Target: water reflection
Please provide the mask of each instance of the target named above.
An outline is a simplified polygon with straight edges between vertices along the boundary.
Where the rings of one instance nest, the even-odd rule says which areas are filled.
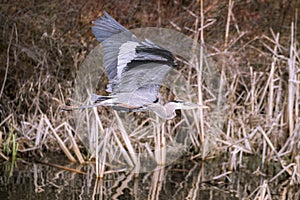
[[[95,168],[93,164],[87,165],[68,164],[64,166],[86,172],[86,175],[80,174],[41,164],[33,163],[27,163],[18,161],[15,166],[8,162],[0,164],[0,199],[151,199],[236,199],[247,198],[254,199],[260,197],[272,197],[272,199],[297,199],[300,194],[299,187],[290,186],[288,180],[291,178],[282,173],[276,180],[269,182],[267,181],[280,170],[275,166],[267,168],[262,172],[259,171],[260,163],[254,158],[249,158],[247,170],[242,168],[234,172],[228,171],[228,163],[218,160],[211,160],[206,162],[182,160],[165,168],[161,168],[157,167],[153,172],[137,174],[130,172],[109,173],[102,179],[95,179]],[[14,170],[10,174],[12,166]],[[57,160],[55,162],[62,163],[61,161]]]

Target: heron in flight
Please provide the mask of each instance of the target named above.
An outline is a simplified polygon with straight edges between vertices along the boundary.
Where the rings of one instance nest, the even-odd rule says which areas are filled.
[[[107,91],[111,94],[108,96],[101,96],[93,94],[91,98],[93,104],[84,106],[74,107],[71,106],[63,108],[63,110],[72,110],[100,106],[111,106],[114,110],[136,112],[140,111],[151,110],[163,119],[173,119],[176,115],[175,110],[180,109],[193,109],[201,107],[202,105],[181,101],[172,101],[165,104],[161,104],[159,90],[166,75],[174,68],[176,68],[174,57],[172,53],[147,39],[143,41],[138,40],[133,34],[111,17],[108,13],[104,12],[104,16],[97,19],[93,22],[92,31],[98,41],[102,44],[103,52],[104,67],[109,80]]]

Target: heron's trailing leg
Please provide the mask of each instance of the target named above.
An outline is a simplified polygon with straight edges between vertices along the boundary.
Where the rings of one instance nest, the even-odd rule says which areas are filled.
[[[70,111],[83,109],[87,108],[91,108],[99,106],[101,106],[101,103],[97,103],[97,104],[88,105],[78,106],[62,106],[61,110],[64,111]]]
[[[102,96],[94,94],[92,94],[91,99],[91,101],[94,103],[90,105],[76,106],[63,106],[61,109],[61,110],[66,111],[70,111],[82,109],[95,107],[100,106],[112,106],[113,104],[113,97],[111,96]]]

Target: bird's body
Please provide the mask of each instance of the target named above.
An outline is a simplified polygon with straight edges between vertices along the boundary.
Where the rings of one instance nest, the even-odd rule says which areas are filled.
[[[166,75],[175,65],[174,58],[171,52],[155,44],[149,40],[144,41],[140,41],[131,33],[105,12],[105,15],[95,21],[92,30],[98,41],[102,44],[104,56],[104,66],[109,79],[107,90],[112,98],[103,102],[103,104],[109,105],[118,110],[133,111],[146,110],[145,105],[157,102],[159,89]],[[93,99],[95,103],[99,103],[103,99],[100,95],[99,98],[95,98]]]
[[[200,106],[199,105],[190,103],[187,105],[182,101],[169,102],[162,106],[159,100],[159,89],[165,77],[170,71],[176,67],[174,57],[171,52],[148,40],[140,41],[130,32],[116,21],[108,14],[104,11],[104,15],[93,22],[92,31],[98,41],[102,44],[104,65],[109,81],[106,91],[111,94],[108,96],[101,96],[93,94],[92,100],[95,104],[88,106],[77,107],[82,108],[98,106],[111,106],[113,109],[123,111],[138,111],[151,110],[163,118],[167,119],[171,119],[176,116],[175,109],[192,109]]]

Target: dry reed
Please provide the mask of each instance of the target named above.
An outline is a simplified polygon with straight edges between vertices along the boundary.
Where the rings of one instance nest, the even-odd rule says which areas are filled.
[[[184,66],[179,70],[190,80],[187,84],[196,86],[198,103],[211,103],[204,98],[210,91],[203,92],[202,77],[206,58],[212,60],[219,69],[221,86],[226,85],[226,88],[220,88],[219,95],[225,90],[224,124],[216,129],[215,133],[207,133],[209,119],[201,109],[193,114],[197,135],[189,135],[192,149],[188,154],[198,163],[197,157],[207,160],[222,157],[226,158],[227,167],[213,176],[211,180],[203,180],[211,174],[205,167],[196,172],[196,166],[179,185],[186,184],[190,179],[192,186],[187,196],[191,199],[197,199],[200,190],[211,187],[203,184],[207,181],[229,180],[234,179],[233,172],[246,167],[248,158],[252,156],[260,158],[260,163],[255,173],[262,174],[267,173],[269,166],[279,164],[280,170],[259,183],[250,193],[238,191],[233,192],[239,197],[254,199],[271,199],[273,194],[270,189],[283,175],[288,176],[284,184],[300,184],[299,140],[300,136],[299,114],[300,84],[299,71],[300,67],[299,44],[299,19],[292,17],[290,21],[285,23],[291,30],[282,32],[275,24],[270,24],[265,30],[248,30],[242,15],[250,16],[254,15],[253,20],[259,24],[259,19],[263,18],[262,13],[255,13],[241,8],[242,3],[232,0],[225,4],[215,0],[209,3],[202,1],[182,6],[177,0],[172,5],[160,2],[157,7],[159,15],[143,15],[143,7],[135,14],[130,14],[133,8],[126,11],[122,7],[120,12],[112,7],[91,3],[84,5],[77,2],[74,9],[69,8],[70,16],[66,17],[63,10],[52,4],[47,6],[57,10],[56,17],[46,11],[47,5],[40,10],[32,5],[35,10],[26,12],[17,12],[12,8],[22,6],[15,3],[8,3],[1,8],[1,45],[1,65],[0,118],[0,159],[8,160],[11,155],[4,150],[4,144],[13,145],[8,139],[8,135],[13,132],[17,134],[18,154],[33,154],[37,160],[45,157],[47,151],[62,152],[72,162],[83,163],[90,159],[96,159],[96,176],[101,177],[126,170],[125,166],[136,167],[134,172],[141,170],[139,151],[146,153],[150,158],[162,164],[167,160],[163,150],[166,139],[169,143],[173,137],[172,133],[180,123],[189,123],[188,117],[182,112],[182,122],[174,121],[168,130],[168,124],[159,125],[143,114],[129,114],[135,121],[135,131],[125,126],[116,112],[102,108],[85,115],[89,119],[95,119],[90,128],[91,146],[96,148],[89,154],[74,127],[74,121],[70,113],[60,112],[59,106],[71,102],[72,86],[76,71],[88,52],[97,44],[91,34],[89,24],[95,17],[102,6],[127,27],[150,26],[174,27],[200,43],[200,55],[192,62],[196,67]],[[152,176],[149,199],[156,199],[161,191],[163,179],[161,175],[169,172],[158,169]],[[149,123],[154,124],[155,137],[149,136],[145,127]],[[116,184],[121,191],[125,186],[117,181]],[[104,83],[99,83],[98,88],[105,88]],[[182,188],[178,187],[176,193],[182,193]],[[285,191],[286,196],[293,196],[289,191]],[[170,99],[173,95],[168,95],[164,99]],[[111,163],[117,164],[118,168],[114,168]],[[45,20],[36,19],[36,15]],[[130,182],[133,175],[127,177]],[[99,183],[96,187],[105,187]],[[173,12],[167,11],[174,8]]]

